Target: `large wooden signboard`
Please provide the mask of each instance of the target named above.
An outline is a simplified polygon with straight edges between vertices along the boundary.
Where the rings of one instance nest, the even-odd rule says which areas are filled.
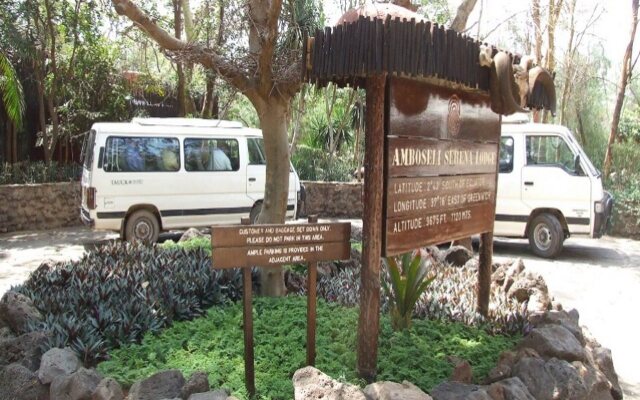
[[[414,80],[393,77],[389,79],[388,121],[385,140],[386,158],[385,162],[384,235],[383,256],[396,255],[419,247],[467,237],[475,234],[493,231],[495,208],[498,159],[498,143],[500,135],[500,117],[491,111],[487,97],[449,89]]]
[[[311,216],[307,224],[290,224],[250,225],[248,218],[242,220],[242,225],[214,226],[211,230],[213,268],[243,268],[243,316],[245,363],[245,383],[251,399],[255,397],[255,385],[253,339],[252,300],[251,266],[273,267],[295,263],[308,263],[307,288],[307,365],[315,365],[316,297],[317,261],[344,260],[350,258],[350,239],[351,227],[350,223],[317,223],[317,217]]]

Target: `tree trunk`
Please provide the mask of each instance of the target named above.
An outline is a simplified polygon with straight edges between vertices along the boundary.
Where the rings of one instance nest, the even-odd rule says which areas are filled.
[[[43,136],[42,145],[44,154],[45,162],[48,164],[50,161],[50,153],[48,152],[45,140],[46,136],[46,111],[44,97],[44,88],[43,75],[37,62],[34,65],[34,73],[36,80],[37,91],[38,111],[38,119],[41,132]]]
[[[201,112],[201,117],[207,119],[212,118],[214,106],[215,75],[210,72],[206,73],[206,87],[205,96],[203,102],[203,106]]]
[[[261,104],[256,105],[263,135],[267,162],[266,171],[265,194],[261,212],[258,218],[258,224],[277,223],[283,223],[285,219],[289,184],[289,167],[290,163],[287,130],[287,121],[289,109],[288,102],[271,96]],[[265,296],[283,296],[286,292],[282,268],[267,268],[261,270],[261,294]]]
[[[452,23],[450,28],[457,32],[462,32],[465,30],[469,16],[473,10],[476,4],[477,0],[463,0],[459,6],[457,10],[456,15]]]
[[[612,147],[617,135],[618,128],[627,84],[631,76],[631,59],[633,52],[633,47],[636,30],[638,22],[638,10],[639,0],[632,0],[632,20],[630,38],[623,59],[622,68],[615,106],[612,121],[604,162],[604,177],[608,177],[611,169],[612,159]]]
[[[542,65],[542,38],[541,21],[540,4],[540,0],[532,0],[532,18],[534,26],[534,43],[535,61],[537,65]]]
[[[576,115],[578,123],[579,136],[580,136],[581,143],[580,143],[582,147],[585,147],[587,143],[586,136],[584,129],[583,122],[581,114],[581,110],[577,107],[576,108]]]
[[[177,80],[178,115],[183,118],[187,113],[188,106],[187,106],[186,83],[184,68],[184,64],[179,58],[176,62]],[[180,39],[182,34],[182,17],[181,8],[182,4],[180,0],[173,0],[174,16],[174,31],[176,39]]]
[[[577,0],[571,0],[569,11],[571,15],[570,20],[570,32],[569,43],[565,58],[564,67],[564,73],[565,77],[564,81],[560,107],[561,109],[561,115],[560,124],[565,126],[566,120],[566,115],[567,103],[571,89],[572,80],[571,79],[573,62],[572,58],[574,37],[575,37],[575,11]]]

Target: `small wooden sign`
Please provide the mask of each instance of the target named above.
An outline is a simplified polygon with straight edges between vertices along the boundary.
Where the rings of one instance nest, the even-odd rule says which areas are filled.
[[[346,259],[350,258],[350,235],[351,227],[350,223],[322,223],[316,224],[249,225],[245,226],[227,226],[215,227],[212,232],[213,261],[215,268],[228,268],[254,266],[270,267],[295,263],[303,263]]]
[[[255,398],[255,377],[254,368],[251,266],[271,267],[295,263],[308,263],[307,292],[307,365],[315,365],[316,297],[317,261],[343,260],[350,258],[350,245],[351,223],[317,223],[317,217],[310,216],[307,224],[290,224],[250,225],[248,218],[242,220],[242,225],[216,226],[211,228],[213,268],[228,268],[243,267],[243,314],[245,365],[245,384],[251,398]]]

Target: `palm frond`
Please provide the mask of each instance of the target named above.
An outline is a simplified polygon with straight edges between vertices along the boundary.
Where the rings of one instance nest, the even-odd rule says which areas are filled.
[[[4,53],[0,52],[0,93],[4,107],[9,118],[17,127],[22,127],[22,119],[25,108],[24,97],[21,83],[20,82],[15,70],[7,57]]]

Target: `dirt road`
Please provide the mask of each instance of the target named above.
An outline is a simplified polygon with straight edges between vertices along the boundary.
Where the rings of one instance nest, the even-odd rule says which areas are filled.
[[[495,256],[497,260],[508,258],[523,258],[527,268],[543,275],[553,296],[567,309],[574,308],[580,310],[580,324],[586,325],[601,343],[612,350],[615,367],[620,376],[626,399],[640,400],[640,370],[637,366],[640,359],[640,339],[636,339],[640,330],[640,319],[637,312],[640,307],[640,241],[610,238],[596,240],[571,238],[565,244],[565,250],[557,260],[546,260],[535,257],[529,252],[526,241],[497,239],[495,243]],[[0,235],[0,296],[12,286],[20,283],[45,259],[60,261],[80,258],[85,251],[98,243],[114,239],[118,236],[112,233],[94,232],[83,227],[78,227],[45,232],[23,232]]]
[[[524,261],[526,268],[539,273],[545,278],[551,294],[562,304],[565,309],[576,308],[580,314],[580,325],[586,325],[602,345],[611,349],[615,367],[620,377],[626,399],[640,400],[640,370],[637,365],[640,360],[640,320],[639,316],[640,300],[640,241],[605,237],[599,240],[571,238],[565,242],[565,248],[560,256],[555,260],[548,260],[537,258],[530,253],[526,241],[518,240],[497,239],[494,244],[494,253],[496,259],[521,257]]]

